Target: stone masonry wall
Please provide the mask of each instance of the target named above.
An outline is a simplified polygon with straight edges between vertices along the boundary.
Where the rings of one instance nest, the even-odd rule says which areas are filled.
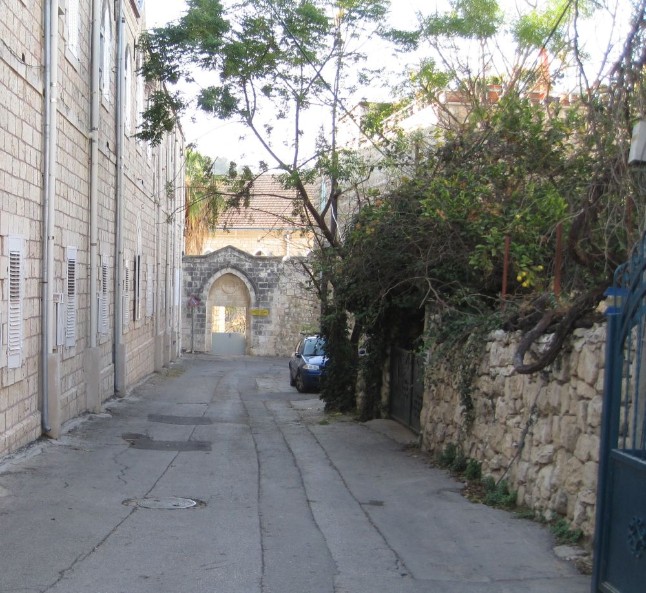
[[[247,230],[243,229],[229,229],[225,232],[218,231],[206,239],[203,254],[219,250],[230,245],[234,245],[238,248],[251,254],[279,257],[286,256],[304,256],[312,250],[312,241],[307,236],[297,232],[288,233],[284,230],[254,229]]]
[[[113,396],[119,381],[120,394],[180,354],[178,334],[183,223],[183,141],[181,129],[165,135],[158,147],[138,141],[134,135],[147,93],[154,90],[137,77],[137,43],[145,24],[135,2],[123,3],[123,61],[118,55],[117,30],[119,3],[103,3],[102,24],[111,34],[102,36],[101,84],[98,109],[98,129],[92,129],[92,0],[61,4],[61,13],[54,15],[58,28],[58,54],[47,62],[56,69],[58,85],[46,85],[45,2],[3,1],[0,23],[0,224],[0,457],[36,440],[45,430],[55,438],[66,421],[87,411],[98,411],[102,402]],[[46,197],[51,200],[52,275],[45,277]],[[46,172],[44,147],[48,130],[53,141],[52,168]],[[124,104],[117,105],[118,64],[124,65]],[[48,311],[53,328],[43,352],[43,312]],[[117,302],[123,306],[126,320],[116,327]],[[124,114],[124,134],[119,143],[118,113]],[[43,302],[45,284],[54,294],[50,302]],[[55,178],[51,192],[45,191],[50,171]],[[46,119],[46,105],[53,106],[51,122]],[[96,197],[96,211],[90,211],[91,197]],[[123,167],[118,161],[117,146],[121,146]],[[117,208],[117,187],[124,206]],[[122,271],[121,282],[116,286],[117,270]],[[98,155],[91,154],[95,139]],[[125,266],[131,274],[125,282]]]
[[[184,256],[184,280],[182,304],[183,326],[183,342],[185,349],[191,342],[191,309],[186,305],[191,295],[197,295],[202,303],[195,310],[194,345],[196,351],[210,351],[210,330],[206,308],[210,290],[216,278],[224,271],[232,274],[243,280],[250,290],[250,308],[268,311],[267,315],[251,316],[251,333],[247,347],[248,354],[263,356],[287,356],[292,353],[302,331],[317,331],[320,306],[317,299],[306,289],[307,277],[299,263],[299,258],[257,257],[230,246],[203,256]]]
[[[519,375],[513,370],[512,360],[520,335],[495,332],[490,336],[472,391],[475,419],[470,429],[465,424],[455,377],[446,377],[436,386],[426,390],[422,414],[422,447],[428,451],[441,452],[450,442],[461,446],[465,455],[482,463],[483,475],[507,479],[511,488],[518,491],[517,502],[539,512],[548,520],[559,514],[590,537],[594,531],[595,508],[604,371],[605,325],[598,325],[589,330],[576,330],[568,349],[545,371],[530,375]]]
[[[39,387],[39,369],[37,355],[40,345],[40,275],[42,256],[41,208],[43,156],[42,149],[43,139],[42,120],[44,79],[41,59],[42,3],[25,3],[18,0],[11,0],[2,3],[0,25],[0,106],[0,224],[0,456],[40,436]],[[20,293],[24,323],[21,328],[21,360],[18,367],[9,366],[7,357],[9,281],[9,242],[14,238],[21,240],[23,259]]]

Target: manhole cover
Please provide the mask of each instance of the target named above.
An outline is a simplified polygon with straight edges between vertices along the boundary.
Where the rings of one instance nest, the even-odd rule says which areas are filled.
[[[141,508],[154,509],[167,509],[171,510],[178,509],[186,509],[195,507],[204,504],[199,501],[188,498],[176,497],[145,497],[147,498],[135,499],[128,499],[122,502],[125,506],[136,506]]]

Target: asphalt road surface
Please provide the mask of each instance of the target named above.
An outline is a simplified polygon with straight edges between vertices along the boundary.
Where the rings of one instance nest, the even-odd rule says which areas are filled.
[[[544,527],[463,499],[459,484],[405,443],[415,437],[391,421],[361,424],[346,418],[323,416],[316,394],[300,394],[288,384],[287,360],[271,358],[223,358],[198,355],[185,357],[162,376],[157,374],[125,398],[107,403],[105,413],[84,417],[58,441],[43,441],[0,463],[0,593],[589,593],[591,580],[554,555],[552,537]]]

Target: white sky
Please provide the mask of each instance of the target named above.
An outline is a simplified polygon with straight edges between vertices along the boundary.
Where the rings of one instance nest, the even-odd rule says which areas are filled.
[[[182,117],[182,128],[186,137],[186,142],[196,144],[198,150],[211,158],[221,157],[242,164],[249,164],[253,167],[261,160],[269,161],[268,156],[242,124],[231,122],[225,122],[196,113],[188,113]],[[147,0],[145,10],[146,24],[148,28],[161,26],[182,16],[186,9],[185,0]],[[410,27],[415,21],[415,15],[418,10],[428,11],[428,7],[437,3],[426,0],[392,0],[391,21],[393,26],[401,28]]]
[[[202,114],[188,113],[182,117],[182,127],[188,143],[194,143],[199,151],[211,157],[235,161],[239,164],[249,164],[253,167],[261,160],[270,160],[259,144],[242,125],[232,122],[224,122]],[[429,13],[446,6],[446,0],[391,0],[390,24],[397,28],[411,28],[416,21],[416,12]],[[147,0],[146,5],[146,23],[149,28],[163,25],[182,16],[186,9],[185,0]],[[603,41],[604,33],[608,33],[608,21],[595,23],[597,31],[593,31],[592,38],[596,37],[596,44],[599,48],[608,46]],[[384,91],[372,88],[363,93],[369,100],[385,100]],[[387,55],[377,57],[392,64],[389,69],[403,72],[407,69],[404,64],[396,65]],[[527,5],[527,0],[502,0],[501,4],[513,9],[516,3]],[[631,0],[607,0],[611,3],[615,1],[621,4],[630,4]],[[546,0],[530,0],[530,4],[542,3]],[[318,130],[318,124],[314,122],[313,136]]]

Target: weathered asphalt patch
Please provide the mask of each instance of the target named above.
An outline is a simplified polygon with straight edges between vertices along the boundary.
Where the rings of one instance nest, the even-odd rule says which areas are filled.
[[[153,422],[177,425],[208,425],[213,424],[212,418],[205,416],[182,416],[172,415],[148,414],[148,420]]]
[[[132,448],[143,450],[188,452],[195,451],[211,451],[212,445],[210,441],[170,441],[156,440],[152,439],[146,435],[137,433],[123,433],[122,438],[129,443]]]

